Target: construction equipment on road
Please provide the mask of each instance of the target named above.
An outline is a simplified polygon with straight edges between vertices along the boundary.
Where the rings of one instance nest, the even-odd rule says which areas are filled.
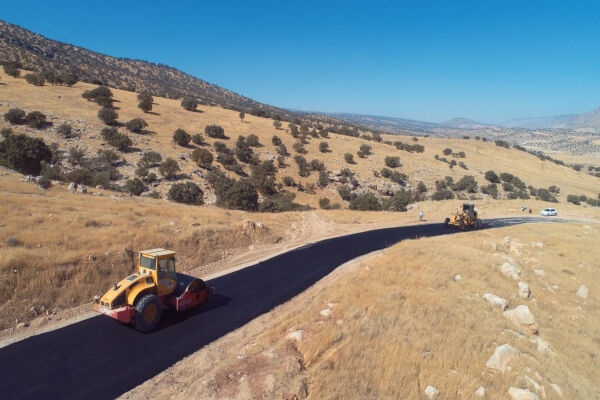
[[[456,213],[449,218],[446,218],[444,222],[444,228],[452,227],[456,228],[462,231],[467,228],[478,229],[482,227],[482,220],[480,219],[478,211],[475,210],[475,204],[465,203],[464,202],[462,212],[457,211]]]
[[[206,286],[205,282],[201,279],[175,272],[175,252],[159,248],[137,252],[137,272],[114,284],[102,297],[94,299],[94,310],[111,317],[125,324],[131,324],[137,329],[143,332],[149,332],[156,328],[160,320],[163,308],[172,308],[179,312],[200,306],[211,299],[214,289]]]

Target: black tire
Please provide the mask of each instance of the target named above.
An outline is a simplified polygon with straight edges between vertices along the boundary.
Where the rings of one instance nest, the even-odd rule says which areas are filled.
[[[135,305],[136,313],[134,322],[135,328],[142,332],[149,332],[156,328],[161,317],[162,309],[161,304],[157,296],[150,294],[146,294],[137,301]]]
[[[444,222],[444,228],[448,228],[449,222],[450,222],[450,218],[446,218]]]
[[[465,229],[465,224],[463,219],[461,219],[460,221],[459,219],[458,227],[460,231],[464,231]]]

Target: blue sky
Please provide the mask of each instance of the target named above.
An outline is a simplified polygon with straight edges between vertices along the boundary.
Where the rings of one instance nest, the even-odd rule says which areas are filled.
[[[265,103],[283,107],[307,110],[352,112],[392,116],[437,122],[459,116],[486,122],[498,122],[513,118],[585,112],[600,106],[600,2],[572,1],[485,1],[332,2],[307,0],[294,2],[276,1],[173,1],[119,2],[3,1],[0,18],[51,38],[115,56],[141,59],[170,65],[197,77]]]

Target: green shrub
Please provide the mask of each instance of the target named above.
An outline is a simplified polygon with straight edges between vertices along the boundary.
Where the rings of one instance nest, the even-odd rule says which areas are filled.
[[[280,138],[278,136],[274,135],[272,138],[272,144],[275,146],[279,146],[282,142]]]
[[[282,143],[278,145],[277,152],[280,156],[284,157],[289,156],[289,154],[286,146]]]
[[[485,174],[485,179],[492,183],[500,183],[500,179],[496,173],[492,170],[488,170]]]
[[[4,63],[3,68],[4,72],[8,75],[15,78],[19,76],[20,72],[19,68],[22,66],[18,63],[13,61],[9,61]]]
[[[484,186],[481,187],[481,191],[482,193],[490,195],[492,198],[497,199],[498,197],[498,188],[496,184],[495,183],[491,183],[490,185]]]
[[[119,160],[119,155],[112,150],[98,150],[97,154],[99,158],[103,160],[107,163],[111,165],[112,165],[117,161]]]
[[[248,146],[253,147],[261,147],[262,145],[260,144],[258,136],[254,134],[250,134],[246,139],[246,142]]]
[[[356,196],[351,190],[348,186],[344,185],[339,187],[338,187],[337,191],[341,198],[346,201],[352,201]]]
[[[153,102],[153,98],[151,97],[149,98],[145,98],[140,101],[138,105],[139,108],[145,113],[147,113],[151,111],[152,110]]]
[[[366,144],[362,144],[360,147],[358,153],[357,151],[357,155],[361,158],[363,158],[371,154],[371,150],[372,150],[371,146],[370,146]]]
[[[197,145],[203,145],[205,144],[204,139],[202,135],[198,133],[199,134],[194,134],[192,137],[192,142]]]
[[[452,199],[454,198],[454,194],[451,190],[447,189],[438,189],[431,197],[431,199],[436,201],[443,200]]]
[[[513,180],[514,176],[512,174],[508,173],[502,173],[501,172],[500,177],[503,182],[511,182]]]
[[[98,111],[98,118],[106,124],[109,125],[115,125],[117,121],[118,117],[118,113],[113,109],[108,107],[104,107]]]
[[[148,126],[147,122],[144,119],[140,118],[135,118],[127,122],[125,126],[127,130],[134,133],[138,133],[142,132],[142,130]]]
[[[83,150],[79,149],[73,147],[69,149],[69,162],[76,165],[77,164],[81,164],[84,158],[85,153]]]
[[[227,139],[225,135],[224,130],[221,126],[217,125],[209,125],[205,127],[205,133],[207,136],[212,138]]]
[[[12,124],[21,124],[25,123],[26,117],[26,115],[25,111],[17,108],[13,108],[8,111],[8,112],[4,114],[4,120]]]
[[[293,202],[294,196],[291,194],[282,194],[275,197],[266,199],[261,203],[259,204],[258,209],[259,212],[275,212],[298,211],[305,211],[310,209],[310,207]]]
[[[472,193],[476,193],[478,189],[478,185],[476,180],[474,176],[470,175],[465,175],[467,176],[464,176],[458,181],[453,186],[453,190],[460,191],[466,190],[467,192]]]
[[[307,152],[302,143],[301,142],[297,142],[293,144],[293,147],[294,151],[300,154],[306,154]]]
[[[325,169],[325,165],[323,161],[317,159],[313,159],[310,163],[310,168],[314,171],[324,171]]]
[[[407,210],[408,205],[414,202],[414,198],[413,194],[409,191],[402,190],[397,192],[391,197],[387,199],[383,202],[382,208],[386,210],[393,211],[402,212]]]
[[[168,158],[160,164],[159,169],[159,173],[165,178],[169,180],[172,180],[177,174],[180,170],[178,164],[175,160],[171,158]]]
[[[62,124],[58,127],[57,132],[60,136],[61,136],[65,138],[70,138],[72,135],[72,127],[68,124]]]
[[[344,155],[344,159],[346,163],[353,164],[355,163],[353,156],[351,153],[345,153]]]
[[[181,105],[185,110],[190,111],[195,111],[199,103],[197,99],[189,97],[187,97],[182,99],[181,104]]]
[[[468,169],[465,163],[461,161],[460,160],[459,165],[460,167],[466,170],[468,170]]]
[[[127,151],[132,144],[131,139],[127,135],[119,133],[116,128],[112,127],[113,128],[102,128],[101,135],[105,141],[106,141],[112,146],[116,148],[121,151]]]
[[[327,186],[329,183],[329,177],[326,171],[322,170],[319,173],[318,179],[317,183],[319,187],[323,188]]]
[[[262,194],[266,196],[270,196],[276,193],[275,180],[274,181],[275,168],[272,163],[272,161],[264,161],[263,163],[251,166],[251,170],[250,181],[257,190]]]
[[[221,207],[232,209],[248,211],[256,211],[258,208],[258,193],[252,184],[246,179],[240,179],[232,184],[224,185],[219,185],[219,188],[215,187],[215,193],[217,197],[217,205]]]
[[[184,147],[188,146],[191,140],[191,135],[190,135],[184,130],[180,128],[179,128],[174,132],[173,137],[173,141],[179,145]]]
[[[39,175],[42,168],[42,162],[50,162],[52,159],[52,152],[40,138],[31,138],[22,134],[14,134],[5,138],[0,144],[0,164],[21,173],[35,176]]]
[[[560,192],[560,188],[555,185],[551,185],[548,189],[550,193],[557,194],[561,193]]]
[[[297,154],[294,158],[299,170],[299,176],[304,177],[309,176],[310,172],[309,165],[305,158]]]
[[[191,182],[184,183],[177,183],[173,184],[169,190],[167,197],[169,200],[184,204],[201,205],[203,204],[203,193],[199,186]]]
[[[378,198],[372,193],[368,192],[369,193],[364,193],[357,196],[352,200],[350,202],[349,207],[351,210],[370,211],[379,211],[382,207],[380,203]]]
[[[427,192],[427,188],[425,184],[421,181],[418,184],[416,189],[417,193],[423,193]]]
[[[33,111],[26,115],[25,122],[29,127],[37,129],[41,129],[45,127],[47,125],[46,116],[42,113],[38,111]]]
[[[125,186],[128,192],[134,195],[139,196],[146,188],[146,187],[143,181],[138,178],[135,178],[127,180]]]
[[[280,129],[282,125],[281,121],[275,120],[274,122],[273,120],[273,126],[276,127],[274,128],[278,130]]]
[[[29,73],[24,76],[24,77],[26,81],[30,84],[37,86],[44,86],[45,80],[43,76],[37,73]]]
[[[390,168],[396,168],[401,166],[400,159],[399,157],[393,156],[386,156],[384,162],[385,160],[385,165]]]
[[[452,149],[450,148],[446,148],[443,150],[443,154],[446,155],[451,155],[452,153]]]
[[[198,166],[204,167],[208,167],[212,164],[213,160],[213,156],[211,152],[205,149],[196,148],[192,153],[191,157],[193,161],[197,163]]]
[[[323,153],[330,152],[328,143],[323,141],[319,143],[319,151]]]
[[[495,144],[498,146],[508,148],[510,148],[510,144],[508,142],[501,140],[495,140]],[[486,141],[488,140],[483,140]]]
[[[37,180],[37,186],[43,189],[49,189],[52,185],[52,184],[51,180],[43,176]]]
[[[504,191],[507,192],[513,192],[515,189],[513,185],[509,182],[504,182],[502,185]]]
[[[329,198],[323,198],[319,199],[319,207],[322,209],[328,210],[331,209],[331,203]]]
[[[543,201],[552,202],[557,203],[558,201],[547,189],[543,188],[539,188],[536,192],[538,198]]]
[[[8,127],[0,129],[0,134],[3,138],[7,138],[9,136],[13,134],[13,132],[12,128]]]

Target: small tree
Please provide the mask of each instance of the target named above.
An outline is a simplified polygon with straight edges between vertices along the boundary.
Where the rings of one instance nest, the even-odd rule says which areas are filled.
[[[213,124],[214,125],[209,125],[205,127],[205,133],[207,136],[212,138],[227,139],[225,135],[224,130],[221,126]]]
[[[182,100],[181,105],[185,110],[190,111],[195,111],[199,103],[197,99],[189,97],[187,97]]]
[[[319,151],[323,153],[329,152],[329,146],[327,142],[324,141],[319,143]]]
[[[512,174],[508,173],[502,173],[501,172],[500,177],[503,182],[511,182],[514,178],[514,176]]]
[[[485,179],[492,183],[499,183],[500,181],[499,177],[498,176],[493,170],[487,170],[485,174]]]
[[[112,135],[108,141],[110,145],[123,152],[127,151],[132,145],[132,141],[127,135],[123,134],[117,132],[116,134]]]
[[[281,121],[277,120],[275,120],[274,122],[273,120],[273,125],[277,130],[281,129],[282,124]]]
[[[194,134],[192,137],[192,142],[197,145],[203,145],[205,144],[204,139],[202,135],[198,133],[199,134]]]
[[[174,133],[173,137],[173,141],[179,145],[184,147],[189,145],[190,142],[192,138],[191,137],[186,131],[180,128],[178,128]]]
[[[163,177],[169,180],[172,180],[177,174],[180,170],[179,166],[175,160],[171,158],[167,158],[166,160],[161,163],[159,167],[159,171]]]
[[[72,127],[68,124],[62,124],[58,127],[57,132],[60,136],[61,136],[65,138],[70,138],[72,135]]]
[[[465,190],[469,192],[470,193],[476,193],[478,188],[478,185],[476,180],[474,176],[470,175],[467,175],[463,177],[458,181],[456,183],[453,187],[454,190],[460,191]]]
[[[108,107],[104,107],[98,111],[98,118],[106,124],[109,125],[115,125],[117,121],[118,117],[118,113],[113,109]]]
[[[145,113],[151,112],[153,104],[153,100],[150,96],[150,98],[145,98],[140,101],[138,105],[139,108]]]
[[[142,130],[148,126],[148,125],[144,119],[139,118],[135,118],[127,122],[125,126],[127,130],[134,133],[138,133],[142,132]]]
[[[352,200],[350,202],[349,207],[351,210],[372,211],[377,211],[381,210],[381,205],[377,197],[373,193],[367,192],[369,193],[364,193],[357,196]]]
[[[416,189],[418,193],[423,193],[427,192],[427,188],[425,184],[421,181],[418,184]]]
[[[280,138],[278,136],[274,135],[272,138],[272,144],[275,146],[279,146],[282,142]]]
[[[322,188],[326,187],[329,183],[329,177],[326,171],[325,170],[321,170],[319,173],[317,185]]]
[[[281,143],[278,145],[277,152],[281,157],[285,157],[290,155],[289,154],[286,146],[282,143]]]
[[[248,146],[253,147],[261,147],[258,136],[254,134],[251,134],[246,138],[246,142]]]
[[[70,87],[79,82],[79,77],[76,75],[72,73],[68,73],[62,77],[64,85]]]
[[[205,149],[196,148],[192,153],[191,157],[193,161],[197,163],[197,165],[205,168],[210,166],[212,164],[213,160],[213,156],[211,152]]]
[[[20,64],[16,62],[7,62],[3,64],[3,69],[6,74],[12,77],[16,78],[19,76],[20,72],[19,68],[21,68]]]
[[[13,108],[8,111],[4,116],[5,121],[6,121],[12,124],[21,124],[25,123],[26,118],[26,114],[24,110],[16,108]]]
[[[146,188],[146,187],[143,181],[136,177],[136,178],[131,179],[127,180],[125,185],[128,192],[134,195],[139,196]]]
[[[46,145],[43,140],[36,138],[31,138],[22,134],[12,134],[0,142],[0,164],[24,174],[35,175],[39,175],[42,168],[42,162],[49,163],[52,159],[52,152]]]
[[[344,159],[346,163],[353,164],[355,163],[353,156],[351,153],[345,153],[344,155]]]
[[[242,122],[243,122],[243,121],[245,118],[245,113],[243,110],[239,112],[239,117]]]
[[[301,142],[297,142],[293,144],[293,150],[300,154],[306,154],[307,152],[302,143]]]
[[[371,154],[371,146],[370,146],[366,144],[362,144],[360,147],[359,151],[357,153],[360,158],[363,158]]]
[[[0,135],[5,138],[6,138],[14,133],[12,129],[13,128],[8,127],[0,129]]]
[[[452,149],[450,148],[446,148],[443,150],[443,154],[446,155],[451,155],[452,153]]]
[[[203,193],[199,186],[191,182],[184,183],[177,183],[172,185],[167,195],[168,199],[176,202],[185,204],[202,205],[203,203]]]
[[[391,168],[401,167],[400,158],[396,156],[387,156],[384,161],[386,166],[390,168]]]
[[[28,114],[27,115],[25,121],[28,126],[32,128],[39,129],[43,128],[47,125],[46,117],[44,114],[38,111],[33,111]]]
[[[29,73],[25,75],[25,77],[26,81],[30,84],[37,86],[44,86],[45,80],[43,76],[37,73]]]

